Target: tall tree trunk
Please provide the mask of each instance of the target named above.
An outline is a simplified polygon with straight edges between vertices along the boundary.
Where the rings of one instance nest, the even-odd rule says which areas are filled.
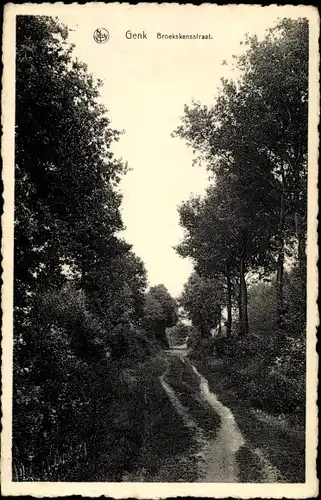
[[[284,278],[284,236],[285,216],[285,212],[284,187],[284,183],[280,195],[280,206],[279,223],[278,246],[277,274],[276,287],[277,285],[277,322],[278,326],[282,331],[284,324],[283,326],[284,304],[283,292]]]
[[[245,275],[244,278],[244,314],[245,328],[245,332],[247,335],[249,331],[248,312],[248,299],[247,286],[245,278]]]
[[[304,150],[304,146],[303,142],[298,142],[297,146],[295,168],[296,175],[294,184],[295,206],[295,232],[298,244],[297,251],[297,256],[300,275],[303,286],[305,286],[306,280],[306,250],[307,216],[307,190],[306,175],[301,178],[301,174],[305,172]]]
[[[240,334],[241,328],[241,323],[242,313],[241,296],[241,279],[239,279],[239,281],[238,286],[239,284],[238,293],[238,304],[239,320],[239,324],[238,326],[239,332]]]
[[[298,243],[297,256],[298,263],[299,267],[300,276],[303,283],[305,283],[306,279],[306,221],[299,214],[299,207],[295,215],[295,230]],[[297,205],[300,204],[298,200]]]
[[[305,228],[301,226],[299,229],[298,236],[298,257],[301,274],[304,274],[306,267],[306,233]]]
[[[210,332],[208,328],[201,312],[199,310],[196,314],[195,319],[195,325],[200,334],[200,336],[202,339],[206,339],[210,337]]]
[[[229,266],[227,266],[226,271],[227,292],[227,315],[226,330],[227,336],[231,336],[232,324],[232,302],[231,297],[232,293],[231,286],[231,279],[230,270]]]
[[[240,316],[239,320],[240,324],[240,335],[244,336],[248,334],[248,323],[247,300],[247,290],[245,276],[245,265],[244,258],[245,257],[241,256],[240,261],[240,285],[239,310]]]
[[[164,323],[160,322],[159,324],[155,326],[154,334],[157,341],[163,348],[168,349],[169,347],[169,345],[166,333],[166,327]]]
[[[222,332],[222,311],[221,304],[218,304],[217,308],[218,312],[218,335],[221,336]]]

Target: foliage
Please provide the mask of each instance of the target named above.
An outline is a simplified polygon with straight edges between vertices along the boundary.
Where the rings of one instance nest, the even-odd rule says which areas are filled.
[[[175,325],[178,320],[178,309],[176,301],[171,296],[164,285],[160,284],[152,287],[147,291],[144,313],[143,325],[146,330],[151,336],[155,336],[156,338],[163,346],[168,347],[168,341],[166,335],[166,329]]]
[[[218,279],[200,277],[197,273],[193,273],[184,287],[182,294],[179,300],[180,304],[186,312],[188,319],[191,320],[193,326],[197,328],[202,336],[209,336],[213,329],[221,327],[222,304],[224,303],[224,299],[225,291],[222,282]]]
[[[196,162],[205,162],[215,181],[203,201],[193,199],[180,208],[181,225],[186,229],[185,239],[178,248],[180,255],[194,258],[198,267],[207,273],[226,273],[226,266],[231,263],[231,272],[239,279],[241,331],[247,332],[247,307],[246,272],[255,270],[265,274],[276,270],[277,306],[278,327],[283,328],[285,310],[284,297],[284,267],[286,246],[298,250],[291,256],[297,260],[303,283],[305,272],[307,144],[308,42],[308,21],[304,19],[294,20],[284,19],[274,28],[269,30],[263,40],[248,36],[245,43],[246,51],[236,59],[235,65],[241,75],[237,81],[223,79],[219,94],[213,106],[206,106],[196,101],[185,107],[181,123],[173,135],[180,137],[198,154]],[[209,211],[203,207],[207,203]]]
[[[231,177],[227,179],[219,177],[215,186],[211,186],[203,199],[192,199],[188,202],[183,204],[179,209],[181,225],[185,228],[185,237],[183,242],[176,248],[180,255],[192,257],[195,261],[197,270],[207,276],[225,278],[227,292],[224,305],[231,307],[233,290],[232,282],[234,282],[234,294],[238,283],[238,289],[244,292],[244,300],[246,300],[246,290],[245,275],[249,270],[261,272],[270,271],[273,267],[273,236],[275,227],[271,215],[265,210],[269,195],[262,190],[257,198],[249,200],[244,190],[248,188],[256,192],[258,187],[253,183],[248,184],[248,179],[236,179]]]
[[[284,279],[284,300],[285,304],[284,327],[287,338],[304,338],[306,326],[306,288],[302,282],[299,267],[296,265],[286,271]],[[267,282],[260,281],[256,284],[252,284],[249,289],[249,320],[252,332],[269,335],[275,330],[275,307],[277,300],[275,285],[275,278]]]
[[[258,332],[262,333],[266,332],[268,334],[275,329],[276,304],[275,285],[275,280],[271,283],[262,281],[249,287],[248,300],[248,309],[250,330],[254,333]]]
[[[84,285],[95,261],[94,256],[120,251],[113,233],[122,228],[119,210],[120,197],[114,188],[126,166],[114,159],[110,151],[111,142],[119,138],[119,133],[111,128],[105,109],[97,101],[100,87],[87,72],[85,65],[73,60],[70,48],[65,40],[67,35],[66,30],[49,17],[21,16],[17,22],[16,101],[15,241],[16,255],[16,305],[22,306],[27,301],[25,292],[32,288],[32,295],[39,284],[46,279],[61,281],[61,267],[64,263],[79,272]]]
[[[274,414],[282,413],[298,417],[304,424],[305,410],[305,341],[301,338],[287,338],[285,342],[280,342],[279,332],[268,334],[259,335],[249,334],[247,341],[243,338],[229,338],[213,339],[212,352],[215,357],[224,361],[224,368],[230,384],[237,390],[238,397],[244,403],[248,402],[252,407]]]
[[[115,255],[106,254],[102,257],[97,267],[90,277],[92,283],[89,290],[91,301],[95,310],[96,314],[104,318],[104,322],[109,329],[121,326],[139,324],[144,314],[145,290],[147,283],[146,271],[143,262],[130,250],[128,245],[121,241],[120,243],[127,250]]]
[[[91,454],[114,417],[109,411],[116,396],[113,386],[119,382],[125,367],[147,357],[156,348],[140,328],[145,302],[146,273],[143,263],[117,234],[123,228],[120,211],[121,197],[117,189],[118,182],[127,169],[126,164],[112,156],[111,145],[121,134],[111,127],[107,111],[99,102],[100,81],[95,82],[85,66],[73,57],[73,47],[68,44],[68,29],[57,20],[44,16],[17,16],[15,168],[14,297],[14,387],[13,430],[14,464],[30,465],[32,479],[44,479],[43,460],[52,462],[58,452],[67,456],[79,446]]]
[[[301,338],[305,336],[306,328],[306,320],[307,312],[306,308],[307,292],[305,275],[300,268],[300,266],[296,265],[285,276],[284,294],[285,310],[285,317],[284,321],[286,330],[289,336]]]
[[[251,286],[249,290],[249,319],[251,332],[247,338],[233,337],[218,337],[211,339],[207,346],[206,355],[214,358],[223,360],[225,369],[230,382],[237,387],[238,397],[244,401],[248,401],[254,407],[272,413],[285,413],[297,416],[303,422],[305,414],[305,373],[306,351],[304,316],[302,307],[293,315],[295,308],[301,300],[302,290],[298,289],[297,284],[300,280],[298,267],[294,267],[286,273],[285,282],[285,297],[291,297],[291,301],[287,300],[288,309],[285,318],[285,336],[275,329],[273,318],[275,312],[276,292],[274,283],[259,283]]]
[[[169,340],[170,345],[173,346],[179,346],[185,344],[188,338],[193,330],[193,327],[190,325],[182,322],[178,322],[177,324],[169,328],[167,328],[166,333]]]

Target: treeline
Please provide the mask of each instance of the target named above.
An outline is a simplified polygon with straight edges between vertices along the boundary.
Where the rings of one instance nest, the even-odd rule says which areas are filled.
[[[260,40],[255,36],[246,36],[244,53],[234,59],[236,78],[230,80],[222,79],[219,94],[211,107],[195,102],[188,106],[174,135],[184,140],[197,156],[195,163],[206,164],[212,178],[205,196],[192,198],[179,207],[180,222],[185,231],[185,237],[177,248],[178,255],[191,258],[195,265],[195,273],[186,284],[181,303],[203,338],[210,337],[216,327],[221,333],[222,310],[226,318],[224,332],[234,346],[233,356],[239,355],[254,342],[253,336],[265,333],[272,340],[262,358],[291,356],[291,349],[302,353],[296,376],[302,368],[304,357],[306,276],[308,88],[308,20],[283,19]],[[268,333],[264,321],[265,307],[269,308]],[[253,317],[254,302],[259,300],[259,291],[262,298]],[[294,349],[292,339],[298,343]]]
[[[127,167],[125,163],[115,158],[111,150],[112,142],[119,140],[120,132],[111,127],[107,111],[99,102],[100,82],[93,79],[85,65],[73,57],[73,48],[68,42],[68,29],[53,18],[42,16],[18,16],[16,35],[16,94],[15,173],[14,281],[14,385],[13,408],[13,478],[21,480],[67,479],[66,472],[71,473],[69,480],[78,479],[71,472],[81,457],[89,463],[88,456],[104,446],[111,457],[102,480],[114,480],[133,449],[139,449],[138,436],[130,429],[136,426],[130,419],[135,407],[129,408],[130,398],[124,378],[125,371],[141,362],[165,342],[164,329],[176,322],[176,305],[163,285],[146,292],[147,280],[144,264],[118,234],[123,228],[120,211],[121,197],[117,186]],[[114,422],[123,408],[115,409],[116,400],[123,401],[128,422],[125,429]],[[126,443],[119,451],[117,442],[128,435],[133,444],[130,450]]]

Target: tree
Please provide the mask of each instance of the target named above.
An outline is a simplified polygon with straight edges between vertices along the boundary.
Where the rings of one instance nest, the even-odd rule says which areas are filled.
[[[249,288],[249,295],[248,299],[249,303],[249,321],[251,332],[255,333],[256,335],[262,333],[268,335],[275,329],[275,321],[276,301],[275,286],[274,282],[271,283],[267,282],[262,281],[252,284]]]
[[[175,346],[179,346],[183,344],[186,344],[186,341],[190,333],[191,329],[190,325],[186,324],[182,322],[178,322],[177,324],[173,326],[168,328],[166,332],[167,336],[169,339],[170,345]]]
[[[246,335],[248,331],[246,274],[250,269],[263,270],[270,269],[273,263],[273,255],[270,250],[274,233],[275,221],[267,209],[269,202],[269,192],[264,190],[261,186],[256,186],[256,179],[239,177],[231,174],[222,173],[217,178],[216,184],[208,189],[206,195],[203,199],[193,199],[180,207],[180,223],[186,229],[184,241],[176,248],[181,255],[192,257],[199,272],[210,277],[225,276],[227,296],[227,333],[231,334],[232,308],[232,288],[238,278],[240,323],[240,333]]]
[[[43,479],[42,464],[56,452],[63,453],[67,447],[88,440],[94,448],[99,438],[99,424],[103,420],[113,394],[110,380],[114,378],[116,387],[122,364],[129,363],[139,339],[138,329],[144,311],[146,272],[143,263],[131,250],[131,246],[116,235],[123,227],[120,211],[121,196],[116,189],[120,178],[126,171],[126,165],[113,156],[110,145],[119,138],[119,132],[111,128],[107,111],[98,101],[101,82],[95,82],[85,65],[74,59],[72,46],[68,44],[68,29],[57,20],[44,16],[18,16],[16,35],[15,217],[14,238],[14,394],[13,423],[14,457],[38,468],[31,477]]]
[[[265,109],[264,119],[260,119],[260,127],[256,127],[251,133],[250,138],[260,152],[272,160],[273,185],[279,196],[279,225],[276,237],[278,247],[277,284],[279,323],[281,327],[284,313],[283,295],[285,245],[288,239],[294,237],[297,241],[297,255],[302,281],[305,282],[306,213],[307,173],[308,93],[308,65],[309,55],[308,19],[293,20],[283,19],[276,28],[269,30],[267,37],[260,43],[256,37],[248,37],[247,44],[250,50],[239,60],[239,68],[244,71],[244,87],[253,90],[246,104],[248,110],[254,118],[262,114],[260,110]]]
[[[98,316],[102,317],[106,328],[111,330],[116,326],[126,325],[131,324],[138,325],[144,314],[145,292],[147,284],[146,270],[144,264],[130,249],[129,245],[123,241],[119,241],[119,251],[112,256],[108,252],[99,260],[89,276],[91,283],[90,289],[88,291],[93,309]]]
[[[192,198],[187,202],[183,203],[179,208],[180,224],[185,228],[185,236],[182,242],[176,247],[176,251],[183,257],[189,257],[193,259],[195,268],[199,275],[212,278],[224,276],[226,281],[227,311],[227,334],[231,334],[232,318],[232,269],[234,262],[234,254],[235,248],[231,237],[232,233],[228,231],[228,227],[218,215],[215,208],[216,204],[214,198],[210,204],[205,199],[197,198]]]
[[[60,286],[65,279],[62,270],[63,266],[71,268],[81,281],[82,288],[86,291],[92,284],[93,269],[101,257],[107,254],[111,256],[120,251],[120,246],[114,233],[123,228],[119,208],[121,199],[115,188],[120,177],[126,170],[125,165],[114,158],[110,150],[111,143],[119,138],[119,132],[112,129],[105,110],[97,101],[100,83],[95,83],[86,70],[86,66],[72,59],[72,48],[67,43],[68,30],[57,21],[43,16],[20,16],[17,21],[16,94],[15,189],[15,299],[16,317],[26,313],[39,289],[49,286]]]
[[[166,329],[175,325],[178,320],[177,303],[171,296],[164,285],[160,284],[150,288],[146,295],[146,300],[143,324],[146,330],[152,335],[164,346],[168,348],[169,347],[166,335]]]
[[[264,40],[259,42],[257,37],[247,37],[245,45],[248,49],[236,62],[236,67],[241,73],[239,80],[223,80],[220,94],[212,107],[203,106],[199,103],[195,103],[190,107],[186,106],[181,126],[173,134],[182,138],[199,154],[198,160],[205,160],[209,169],[218,177],[223,174],[235,176],[239,179],[256,179],[256,190],[261,185],[265,192],[270,191],[269,199],[275,201],[266,204],[266,209],[274,219],[277,214],[278,222],[274,236],[275,251],[277,255],[278,322],[282,329],[283,305],[283,285],[285,246],[295,237],[299,245],[297,255],[304,281],[305,257],[306,213],[307,126],[308,60],[308,21],[304,19],[296,20],[284,19],[274,28],[269,30]],[[253,198],[253,190],[241,194]]]
[[[223,304],[225,303],[225,291],[221,280],[217,279],[200,277],[195,271],[189,278],[184,287],[179,303],[186,312],[187,316],[191,321],[193,326],[198,330],[202,338],[207,338],[211,336],[211,330],[218,328],[218,332],[221,333],[222,313]]]

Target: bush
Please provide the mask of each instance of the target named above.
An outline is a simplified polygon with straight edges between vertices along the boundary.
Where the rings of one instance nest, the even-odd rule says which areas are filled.
[[[83,292],[70,285],[60,290],[44,293],[34,315],[33,350],[28,352],[29,358],[27,371],[20,363],[15,362],[13,425],[14,448],[13,453],[16,479],[43,480],[47,477],[51,480],[62,479],[72,461],[78,462],[86,449],[86,456],[95,455],[99,443],[108,441],[108,437],[112,437],[113,422],[116,416],[112,413],[113,403],[117,397],[116,391],[122,378],[123,370],[143,360],[156,350],[154,344],[148,340],[144,332],[131,325],[123,325],[108,331],[98,318],[91,313],[88,302]],[[64,468],[59,460],[61,456],[69,457],[69,463]],[[81,451],[77,450],[82,442]]]
[[[276,331],[269,334],[251,334],[247,337],[216,337],[206,342],[206,357],[221,359],[224,363],[224,371],[231,386],[237,388],[238,397],[246,401],[255,408],[272,413],[280,413],[297,415],[303,423],[305,412],[305,339],[285,336],[284,332]],[[202,347],[198,346],[196,352],[204,355],[205,343]]]
[[[174,346],[178,346],[186,343],[192,334],[193,334],[194,330],[192,326],[180,322],[175,325],[171,327],[166,329],[166,333],[169,339],[169,341],[170,345]]]

